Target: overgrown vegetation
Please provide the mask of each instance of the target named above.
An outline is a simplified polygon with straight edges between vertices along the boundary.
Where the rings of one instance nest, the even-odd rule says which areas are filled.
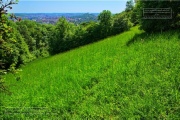
[[[141,24],[141,29],[145,30],[147,32],[159,32],[166,31],[170,29],[175,29],[180,28],[180,1],[162,0],[156,1],[152,1],[138,0],[135,7],[133,11],[136,12],[136,15],[132,15],[135,16],[133,17],[138,19],[140,26]],[[155,8],[153,9],[160,8],[170,8],[172,11],[172,18],[170,19],[142,19],[143,17],[143,8]],[[136,22],[138,21],[133,21]]]
[[[19,1],[10,0],[12,1],[6,3],[2,3],[5,1],[0,0],[0,5],[1,3],[0,10],[0,92],[9,93],[10,93],[7,88],[7,87],[4,86],[4,80],[2,76],[7,73],[7,70],[13,72],[15,72],[15,68],[16,62],[15,64],[16,58],[14,57],[16,53],[17,55],[18,53],[18,51],[14,51],[13,49],[15,48],[17,49],[21,43],[19,43],[20,40],[18,39],[18,43],[15,44],[17,37],[18,37],[17,34],[13,34],[13,29],[10,25],[9,27],[9,22],[10,22],[7,18],[7,9],[12,9],[11,5],[15,4]],[[18,18],[12,15],[8,15],[12,18],[16,18],[15,19],[19,20]],[[12,64],[8,66],[8,65],[6,64],[10,62],[12,62]],[[21,48],[19,48],[23,50],[25,49]],[[1,105],[1,100],[0,103]]]

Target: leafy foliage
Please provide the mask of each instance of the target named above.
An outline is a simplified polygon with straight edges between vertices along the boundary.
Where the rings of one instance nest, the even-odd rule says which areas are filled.
[[[101,36],[100,30],[101,32],[101,28],[99,24],[95,22],[91,22],[86,25],[88,26],[85,26],[86,32],[85,38],[86,42],[86,43],[90,43],[100,40],[102,35]]]
[[[98,19],[100,23],[101,30],[100,31],[101,38],[105,38],[110,35],[111,31],[112,21],[112,15],[110,11],[108,10],[104,10],[99,14]]]
[[[157,31],[163,31],[167,30],[171,28],[178,28],[180,27],[179,25],[180,17],[177,15],[180,14],[180,2],[178,1],[153,1],[149,2],[145,1],[142,0],[141,2],[141,0],[137,2],[136,6],[138,7],[136,7],[137,15],[141,26],[141,30],[142,29],[148,32]],[[141,12],[143,12],[143,8],[171,8],[173,12],[172,13],[172,19],[142,19],[143,17],[142,18],[143,13]]]
[[[5,86],[4,85],[4,81],[2,75],[6,73],[7,68],[8,68],[12,71],[14,71],[16,63],[15,65],[12,61],[16,61],[15,60],[14,56],[11,60],[11,56],[12,58],[13,54],[17,54],[17,52],[10,47],[14,47],[13,44],[15,41],[16,43],[15,36],[13,33],[13,29],[12,27],[8,25],[8,19],[6,13],[7,15],[7,9],[12,9],[11,5],[14,4],[15,4],[19,1],[15,0],[17,1],[12,0],[10,1],[7,0],[6,2],[1,0],[0,1],[0,5],[1,3],[0,10],[0,92],[6,92],[7,90]]]
[[[68,21],[64,18],[60,18],[56,24],[56,25],[53,31],[52,36],[50,43],[51,51],[53,53],[57,53],[69,50],[70,48],[71,50],[73,43],[72,45],[72,40],[75,33],[75,28],[74,24],[70,23],[68,23]]]
[[[49,42],[48,44],[49,36],[48,37],[50,31],[51,32],[51,30],[49,31],[47,31],[48,25],[39,24],[33,21],[28,20],[24,20],[22,21],[17,23],[17,28],[21,35],[24,39],[24,40],[28,46],[28,48],[30,52],[32,57],[31,59],[33,59],[41,57],[45,57],[49,55],[48,51],[49,49]]]
[[[130,19],[128,17],[127,13],[125,12],[121,12],[123,13],[117,14],[115,15],[113,19],[114,21],[113,22],[113,26],[112,33],[114,34],[118,34],[123,32],[129,30],[132,25],[131,26]]]
[[[127,12],[132,11],[134,7],[134,3],[133,0],[129,0],[126,2],[126,6],[125,11]]]

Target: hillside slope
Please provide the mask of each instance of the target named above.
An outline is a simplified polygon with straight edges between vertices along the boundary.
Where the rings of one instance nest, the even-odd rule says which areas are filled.
[[[136,26],[129,31],[113,37],[108,38],[102,41],[75,49],[68,52],[33,62],[23,67],[22,70],[18,75],[20,79],[17,81],[13,75],[9,73],[6,77],[7,83],[13,93],[11,96],[1,94],[2,105],[1,110],[4,114],[1,115],[2,118],[7,118],[12,119],[16,118],[29,119],[50,119],[87,119],[85,118],[94,119],[123,119],[127,118],[134,119],[178,119],[180,115],[180,50],[180,36],[178,35],[178,31],[170,31],[160,34],[153,34],[149,35],[141,31],[140,32]]]

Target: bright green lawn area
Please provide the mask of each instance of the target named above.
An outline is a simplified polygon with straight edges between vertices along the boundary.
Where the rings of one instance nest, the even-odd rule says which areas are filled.
[[[19,72],[16,76],[20,77],[19,81],[11,74],[6,75],[6,83],[9,87],[13,95],[0,94],[2,104],[1,113],[4,113],[0,117],[7,119],[58,119],[102,119],[167,119],[176,119],[180,118],[180,34],[179,36],[180,31],[170,31],[160,34],[161,33],[147,34],[142,31],[138,30],[138,27],[134,27],[129,31],[113,37],[108,38],[99,42],[91,44],[60,54],[47,58],[38,60],[28,64],[21,68],[23,72]],[[10,107],[15,107],[14,109]]]

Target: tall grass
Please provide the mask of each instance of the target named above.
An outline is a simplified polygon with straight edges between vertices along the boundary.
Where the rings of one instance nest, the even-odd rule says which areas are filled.
[[[180,50],[180,39],[178,35],[178,31],[170,31],[160,34],[147,34],[135,27],[129,31],[102,41],[75,49],[68,52],[33,62],[21,68],[23,71],[18,74],[18,79],[11,74],[6,75],[7,84],[13,93],[11,96],[1,94],[1,99],[2,103],[1,108],[2,118],[7,119],[87,119],[128,119],[178,119],[180,115]]]

